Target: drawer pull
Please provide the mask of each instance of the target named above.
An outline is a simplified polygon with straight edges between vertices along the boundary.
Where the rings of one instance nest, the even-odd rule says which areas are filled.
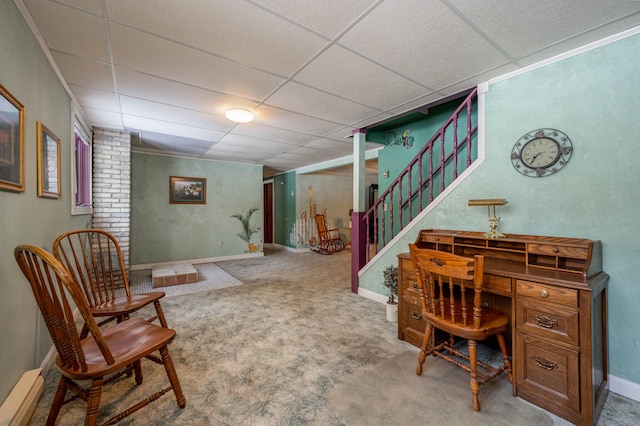
[[[550,295],[549,294],[547,290],[541,290],[540,293],[539,293],[542,298],[546,298]]]
[[[411,288],[417,290],[419,290],[419,287],[417,283],[415,282],[411,282],[410,285]]]
[[[435,237],[434,240],[435,241],[437,241],[435,242],[439,241],[439,237]]]
[[[552,250],[552,252],[556,254],[560,252],[560,250],[556,247],[555,246]]]
[[[410,315],[415,319],[418,320],[422,319],[422,314],[420,312],[414,311],[410,311]]]
[[[557,367],[557,363],[551,361],[545,358],[536,355],[532,357],[535,361],[538,367],[542,368],[546,370],[552,370],[556,368]]]
[[[556,320],[544,315],[542,316],[536,315],[533,317],[539,326],[550,329],[554,327],[557,323],[557,320]]]

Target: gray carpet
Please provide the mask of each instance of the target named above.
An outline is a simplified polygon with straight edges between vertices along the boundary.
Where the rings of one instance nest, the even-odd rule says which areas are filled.
[[[553,419],[544,411],[518,398],[512,397],[511,386],[505,374],[480,387],[481,412],[474,412],[471,407],[471,393],[469,389],[469,377],[467,373],[441,359],[430,357],[426,360],[422,377],[415,374],[418,356],[418,350],[409,350],[378,365],[330,391],[328,395],[329,405],[342,415],[350,426],[389,425],[439,425],[446,424],[469,425],[509,425],[533,426],[554,425]]]
[[[429,381],[428,374],[446,372],[447,362],[429,358],[428,363],[445,364],[436,368],[426,368],[423,378],[414,374],[416,360],[409,356],[416,349],[397,338],[397,324],[387,323],[384,305],[353,294],[350,290],[350,251],[345,251],[329,256],[312,253],[294,253],[266,247],[264,257],[217,263],[218,267],[244,284],[161,299],[168,325],[178,332],[169,349],[187,401],[186,409],[179,409],[171,392],[122,421],[121,425],[356,425],[381,425],[428,424],[426,420],[405,422],[406,412],[417,417],[428,406],[431,419],[440,418],[439,424],[496,424],[525,415],[524,402],[509,395],[503,397],[504,387],[494,391],[487,386],[505,384],[501,377],[480,389],[482,411],[476,414],[466,403],[470,397],[461,398],[459,408],[446,399],[438,399],[444,392]],[[132,379],[123,378],[106,386],[102,395],[98,422],[103,422],[129,405],[151,394],[168,383],[162,367],[149,361],[143,363],[144,382],[137,387]],[[30,424],[43,425],[60,375],[54,367],[45,377],[45,389]],[[636,415],[639,404],[619,405],[618,400],[606,410],[598,425],[624,424],[627,417]],[[85,416],[86,404],[78,399],[62,407],[58,425],[81,425]],[[446,380],[459,384],[460,392],[466,393],[468,378],[458,369]],[[539,409],[531,407],[530,415],[543,417]],[[504,409],[498,412],[496,400],[501,401]],[[151,315],[154,308],[149,308],[143,315]],[[454,409],[455,416],[443,415]],[[459,380],[452,375],[463,375]]]

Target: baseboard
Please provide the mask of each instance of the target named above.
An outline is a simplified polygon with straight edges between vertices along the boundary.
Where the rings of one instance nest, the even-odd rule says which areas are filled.
[[[640,402],[640,384],[626,380],[616,376],[609,375],[609,391],[618,394],[633,400]]]
[[[381,303],[385,303],[385,305],[388,300],[388,297],[372,291],[359,287],[358,290],[358,295],[359,295],[377,302]]]
[[[21,426],[27,424],[36,406],[44,387],[44,381],[41,373],[41,369],[35,369],[25,372],[22,376],[0,408],[0,426]]]

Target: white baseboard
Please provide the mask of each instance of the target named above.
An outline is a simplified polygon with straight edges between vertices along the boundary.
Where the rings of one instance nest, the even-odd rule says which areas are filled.
[[[614,393],[621,395],[633,400],[640,402],[640,384],[626,380],[616,376],[609,375],[609,390]]]
[[[377,302],[386,304],[387,300],[388,302],[388,297],[372,291],[359,287],[358,290],[358,295],[362,296],[369,299]]]
[[[41,373],[41,369],[35,369],[25,372],[22,376],[0,408],[0,426],[21,426],[27,424],[36,406],[44,387],[44,381]]]

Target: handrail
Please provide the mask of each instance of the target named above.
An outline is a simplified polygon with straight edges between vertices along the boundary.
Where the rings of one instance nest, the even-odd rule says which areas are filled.
[[[386,246],[399,232],[413,220],[415,209],[417,215],[462,172],[472,164],[472,140],[478,129],[477,125],[473,125],[472,107],[477,95],[476,87],[425,145],[364,215],[366,234],[366,242],[372,244],[372,250],[365,250],[367,262],[380,250]],[[458,135],[460,116],[466,112],[466,133],[460,141]],[[447,147],[447,130],[454,130]],[[467,157],[463,166],[459,164],[462,153]],[[428,171],[424,170],[425,156],[428,163]],[[434,188],[434,183],[439,180],[439,186]],[[439,151],[434,159],[434,151]],[[406,194],[404,194],[404,182],[406,186]],[[398,200],[394,203],[394,193]],[[423,202],[427,195],[427,204]],[[386,234],[389,227],[389,235]]]

